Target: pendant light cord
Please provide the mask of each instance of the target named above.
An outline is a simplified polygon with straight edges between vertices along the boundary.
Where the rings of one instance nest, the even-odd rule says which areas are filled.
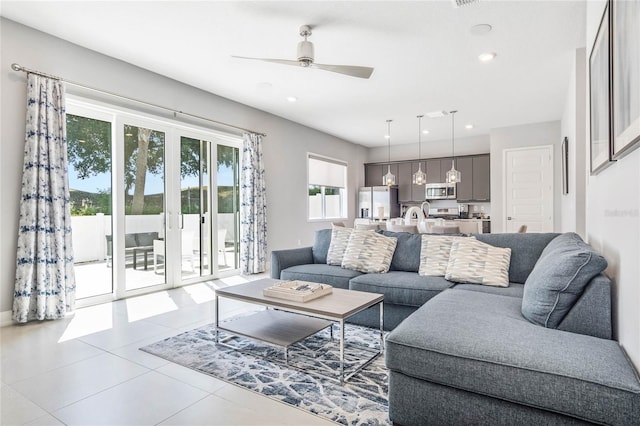
[[[389,164],[388,166],[390,171],[390,142],[391,138],[390,131],[390,124],[392,120],[387,120],[388,128],[388,133],[387,131],[388,139],[388,160]]]
[[[418,160],[422,159],[421,158],[421,117],[422,119],[423,115],[418,115],[417,117],[419,120],[419,155]]]

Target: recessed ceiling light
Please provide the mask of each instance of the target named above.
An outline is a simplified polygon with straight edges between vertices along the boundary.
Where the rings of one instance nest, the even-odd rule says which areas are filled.
[[[297,97],[291,96],[290,96],[286,98],[286,100],[292,103],[297,101],[298,100]]]
[[[478,58],[481,62],[489,62],[493,60],[497,55],[495,52],[487,52],[480,54]]]
[[[492,31],[492,26],[488,24],[477,24],[479,25],[475,25],[470,28],[470,33],[473,35],[483,35],[487,34]]]
[[[468,124],[464,126],[466,127],[464,128],[468,129],[472,129],[474,128],[473,124]]]
[[[385,139],[389,139],[390,137],[390,135],[386,134],[384,136]]]
[[[429,130],[423,130],[422,133],[425,134],[429,134]]]

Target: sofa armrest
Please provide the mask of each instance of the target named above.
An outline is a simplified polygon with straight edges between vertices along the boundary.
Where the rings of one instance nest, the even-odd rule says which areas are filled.
[[[276,250],[271,252],[271,269],[270,274],[271,278],[280,279],[280,275],[282,270],[292,266],[308,264],[313,264],[314,262],[313,258],[312,247],[303,247],[299,248],[283,250]]]
[[[588,335],[604,339],[613,339],[611,300],[611,281],[603,272],[592,279],[586,287],[583,293],[560,323],[558,327],[559,330]]]

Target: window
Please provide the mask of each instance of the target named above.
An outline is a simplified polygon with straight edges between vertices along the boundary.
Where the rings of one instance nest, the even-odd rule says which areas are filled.
[[[309,220],[327,219],[346,218],[347,201],[346,194],[347,172],[347,164],[341,161],[308,153],[308,216]]]

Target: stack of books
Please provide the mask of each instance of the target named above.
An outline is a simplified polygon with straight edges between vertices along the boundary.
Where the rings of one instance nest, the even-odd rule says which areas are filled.
[[[297,281],[282,281],[264,289],[263,292],[264,296],[272,297],[300,302],[306,302],[332,293],[333,287],[329,285],[311,282],[301,281],[295,280]]]

